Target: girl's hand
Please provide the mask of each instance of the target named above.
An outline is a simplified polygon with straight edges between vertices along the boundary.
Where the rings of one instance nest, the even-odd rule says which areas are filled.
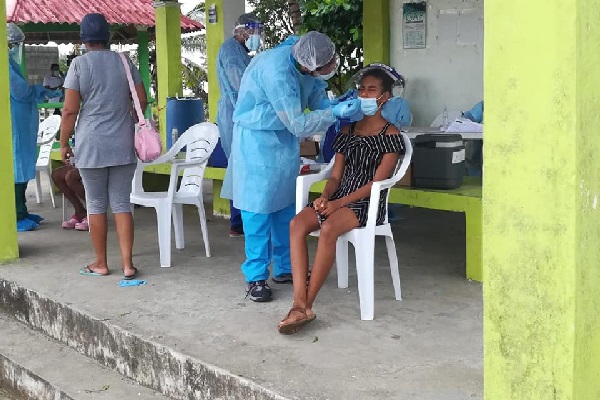
[[[321,212],[319,213],[325,217],[328,217],[336,211],[343,207],[343,206],[342,202],[338,199],[339,200],[328,201],[323,210],[319,211]]]
[[[329,201],[326,197],[321,196],[314,201],[313,202],[313,206],[314,210],[318,213],[322,213]]]
[[[68,145],[64,147],[61,147],[61,150],[60,148],[62,160],[64,164],[70,164],[70,160],[74,155],[74,154],[70,146]]]

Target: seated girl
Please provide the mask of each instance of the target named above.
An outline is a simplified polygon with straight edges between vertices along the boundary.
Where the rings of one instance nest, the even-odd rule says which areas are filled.
[[[317,295],[330,271],[335,259],[336,243],[339,236],[355,228],[366,225],[372,182],[387,179],[393,174],[400,154],[404,153],[404,142],[397,128],[382,117],[381,112],[382,107],[391,97],[395,79],[389,67],[385,68],[369,68],[364,71],[359,80],[359,96],[364,119],[343,128],[334,140],[335,161],[332,173],[321,196],[296,215],[290,224],[290,243],[294,298],[292,308],[278,326],[279,332],[285,334],[295,333],[305,324],[314,320],[317,316],[313,311],[313,304]],[[308,284],[308,262],[307,235],[319,229],[320,233],[316,254]],[[383,224],[386,213],[386,195],[382,194],[379,204],[377,224]]]

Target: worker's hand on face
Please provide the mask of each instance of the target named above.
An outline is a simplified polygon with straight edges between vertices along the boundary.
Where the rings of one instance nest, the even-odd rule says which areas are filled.
[[[64,164],[70,164],[70,159],[75,156],[74,155],[73,151],[70,146],[66,145],[68,146],[62,147],[61,148],[61,154],[62,160]]]
[[[322,210],[318,213],[325,217],[328,217],[333,213],[341,208],[342,208],[342,204],[340,200],[331,200],[333,201],[328,201],[323,210]]]
[[[337,97],[330,101],[330,104],[333,106],[338,104],[341,102],[348,100],[357,98],[357,93],[356,89],[350,89],[345,93]]]
[[[334,116],[340,119],[347,119],[353,122],[361,120],[364,116],[364,115],[361,109],[361,104],[359,99],[353,99],[341,102],[333,107],[332,112]]]

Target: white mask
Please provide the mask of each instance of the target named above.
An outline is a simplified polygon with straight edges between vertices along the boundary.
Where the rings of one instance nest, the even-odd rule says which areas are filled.
[[[320,78],[326,81],[328,80],[335,75],[336,71],[334,68],[330,73],[324,75],[317,73]]]

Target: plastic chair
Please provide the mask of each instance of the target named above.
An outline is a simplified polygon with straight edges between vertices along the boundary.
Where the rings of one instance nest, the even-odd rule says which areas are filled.
[[[50,155],[55,138],[60,128],[61,118],[59,115],[52,115],[44,120],[39,126],[38,132],[37,143],[40,147],[36,164],[36,173],[35,177],[36,189],[36,201],[39,205],[42,201],[41,180],[41,174],[42,172],[46,173],[48,179],[52,204],[54,209],[56,207],[53,189],[53,183],[51,177],[52,169],[51,171]]]
[[[206,221],[206,216],[203,202],[202,181],[207,162],[215,147],[219,138],[218,128],[215,124],[207,122],[194,125],[184,132],[170,150],[153,162],[147,163],[138,162],[132,184],[131,203],[155,208],[157,213],[158,227],[158,236],[161,267],[171,267],[171,219],[174,224],[176,249],[184,249],[183,216],[182,204],[196,205],[199,214],[201,229],[207,258],[211,256]],[[149,166],[164,163],[171,163],[169,187],[167,192],[145,192],[142,186],[142,177],[144,169]],[[176,158],[183,146],[187,147],[185,160]],[[184,171],[179,190],[177,187],[179,172]]]
[[[338,277],[338,288],[348,288],[348,242],[352,243],[355,249],[361,320],[372,320],[374,316],[374,262],[375,236],[384,236],[386,243],[395,295],[396,300],[401,300],[401,289],[397,255],[392,230],[387,218],[387,213],[383,224],[376,225],[379,201],[382,190],[390,188],[404,176],[410,164],[412,153],[412,147],[409,137],[401,133],[405,146],[406,151],[394,174],[391,178],[373,183],[371,190],[367,222],[365,227],[356,228],[339,237],[336,244],[336,265]],[[310,188],[313,183],[327,179],[331,174],[335,159],[334,157],[328,166],[318,174],[299,176],[297,180],[296,193],[296,213],[300,212],[307,204]],[[318,236],[320,231],[314,231],[311,235]],[[389,190],[386,195],[386,207],[388,203]]]

